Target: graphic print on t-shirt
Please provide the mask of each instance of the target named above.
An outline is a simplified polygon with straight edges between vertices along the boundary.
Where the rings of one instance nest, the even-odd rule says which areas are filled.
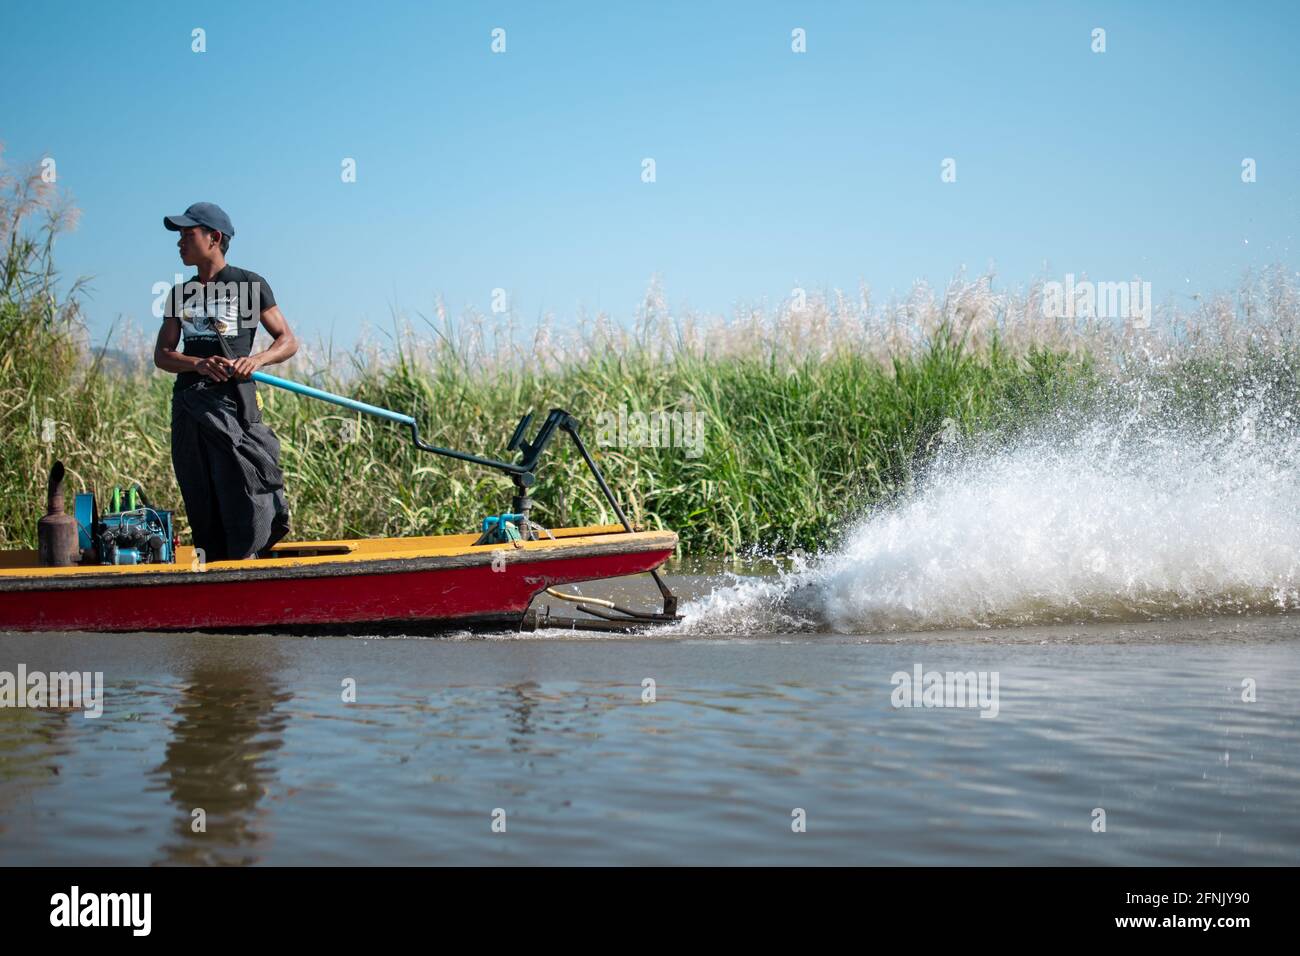
[[[260,317],[276,304],[271,288],[263,277],[254,272],[227,265],[206,284],[193,277],[189,281],[175,285],[165,307],[164,318],[178,320],[185,341],[183,354],[196,358],[224,355],[234,358],[249,356],[252,351]],[[184,371],[177,375],[175,390],[180,391],[200,384],[204,378],[198,372]]]
[[[180,316],[182,331],[186,339],[206,339],[215,340],[217,329],[225,338],[235,338],[239,332],[239,297],[216,292],[202,301],[185,303]]]

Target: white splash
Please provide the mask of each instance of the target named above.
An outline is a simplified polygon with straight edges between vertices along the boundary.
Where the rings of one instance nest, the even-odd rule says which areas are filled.
[[[1158,424],[1167,415],[1133,408],[1074,426],[1061,419],[1005,447],[945,448],[911,495],[861,521],[840,550],[777,580],[738,583],[687,606],[685,629],[696,633],[809,630],[861,633],[1109,620],[1135,620],[1229,612],[1283,610],[1300,607],[1300,433],[1290,410],[1265,415],[1264,403],[1236,393],[1234,414],[1214,427],[1184,429]]]

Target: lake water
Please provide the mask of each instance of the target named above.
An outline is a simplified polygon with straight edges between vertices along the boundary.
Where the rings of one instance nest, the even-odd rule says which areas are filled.
[[[1300,617],[1284,613],[1175,620],[879,633],[672,633],[629,638],[561,633],[405,638],[172,635],[0,635],[0,670],[104,672],[104,714],[94,720],[75,710],[0,709],[0,864],[789,864],[1297,864],[1300,856]],[[919,665],[922,672],[997,675],[996,717],[989,707],[895,707],[898,689]],[[689,594],[707,591],[709,576],[680,574],[674,582]],[[347,680],[355,681],[355,702],[344,702]]]
[[[0,863],[420,864],[463,863],[1297,864],[1300,858],[1300,423],[1286,394],[1236,386],[1207,418],[1191,414],[1181,396],[1141,377],[1088,416],[1054,415],[1016,435],[942,439],[918,468],[913,485],[823,529],[827,551],[732,569],[705,562],[672,567],[687,621],[670,631],[630,638],[558,633],[413,638],[172,635],[0,635],[0,670],[104,672],[104,714],[0,707]],[[655,594],[644,580],[586,589],[645,604]],[[736,540],[763,540],[765,528],[745,528]]]

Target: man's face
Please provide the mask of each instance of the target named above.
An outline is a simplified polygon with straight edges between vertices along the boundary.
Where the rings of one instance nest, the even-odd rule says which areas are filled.
[[[178,248],[183,264],[191,266],[196,266],[209,255],[213,247],[219,248],[220,238],[220,233],[207,233],[202,226],[194,226],[185,228],[179,231]]]

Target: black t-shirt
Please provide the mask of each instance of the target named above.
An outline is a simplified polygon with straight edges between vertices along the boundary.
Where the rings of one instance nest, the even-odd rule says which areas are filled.
[[[183,354],[198,358],[224,354],[216,336],[219,328],[234,358],[250,356],[262,312],[276,304],[271,287],[259,274],[227,264],[209,283],[201,283],[196,275],[183,284],[174,286],[166,301],[164,317],[180,319],[183,338]],[[209,381],[198,373],[186,371],[178,374],[174,388],[178,391]]]

